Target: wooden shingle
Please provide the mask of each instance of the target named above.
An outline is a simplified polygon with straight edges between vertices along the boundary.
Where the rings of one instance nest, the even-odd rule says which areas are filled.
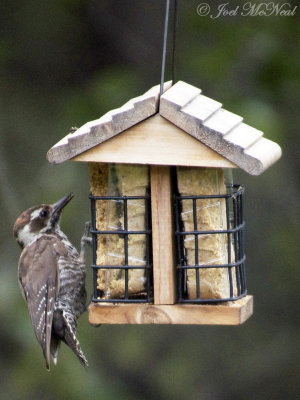
[[[93,148],[95,153],[97,146],[121,133],[126,134],[127,130],[157,114],[164,118],[177,127],[217,153],[238,167],[253,175],[259,175],[281,157],[281,150],[279,145],[263,137],[262,132],[244,123],[243,118],[222,108],[222,104],[203,95],[200,89],[179,80],[174,86],[166,82],[163,94],[159,100],[160,89],[158,85],[154,87],[141,96],[132,99],[120,108],[110,111],[98,119],[85,124],[74,133],[69,134],[49,150],[47,157],[50,163],[59,163],[73,158],[80,161],[89,160],[83,154]],[[170,159],[170,165],[175,165],[178,158],[174,153],[174,160]],[[203,166],[203,162],[199,161],[199,166]],[[197,161],[193,161],[193,166],[197,165]],[[157,159],[154,164],[160,164]],[[167,162],[162,160],[161,165]],[[187,165],[185,162],[180,165]]]
[[[186,83],[179,81],[162,95],[160,103],[160,108],[159,113],[165,118],[238,166],[247,172],[253,175],[259,175],[281,157],[281,150],[279,145],[262,137],[264,133],[243,123],[243,118],[239,116],[221,108],[221,104],[202,95],[200,89],[195,90],[195,87]]]
[[[88,122],[73,133],[71,133],[66,136],[49,150],[47,154],[47,158],[50,163],[57,164],[68,160],[111,138],[153,115],[158,112],[159,97],[160,91],[160,86],[158,85],[152,88],[143,95],[130,100],[121,107],[110,111],[98,119],[93,121]],[[166,82],[165,89],[169,88],[171,84]]]

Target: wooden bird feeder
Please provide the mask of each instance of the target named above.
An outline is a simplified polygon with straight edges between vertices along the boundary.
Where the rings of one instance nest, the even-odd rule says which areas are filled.
[[[133,99],[120,108],[109,112],[97,120],[87,123],[73,133],[69,134],[48,151],[47,158],[52,163],[60,163],[69,160],[89,163],[91,178],[91,188],[94,288],[94,294],[89,310],[89,321],[93,324],[206,324],[237,325],[247,320],[253,312],[253,299],[246,291],[245,260],[243,237],[243,185],[233,185],[226,177],[230,168],[240,168],[252,175],[259,175],[281,157],[281,149],[277,144],[264,138],[262,132],[246,125],[241,117],[223,109],[220,103],[201,94],[201,90],[180,80],[175,85],[165,84],[163,96],[159,96],[159,86],[154,87],[143,95]]]

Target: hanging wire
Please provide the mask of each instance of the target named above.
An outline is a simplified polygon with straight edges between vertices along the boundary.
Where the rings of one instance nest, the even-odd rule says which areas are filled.
[[[168,30],[169,19],[170,9],[170,0],[166,0],[166,7],[165,20],[164,29],[163,46],[162,61],[161,76],[160,93],[160,97],[163,93],[164,81],[165,77],[166,55],[167,46]],[[173,26],[172,50],[172,86],[175,82],[176,68],[175,64],[176,52],[176,37],[178,21],[178,9],[177,0],[174,0]]]
[[[172,61],[172,85],[174,85],[176,81],[176,40],[177,36],[178,16],[178,4],[177,0],[174,0],[174,10],[173,29],[173,42]]]
[[[163,47],[162,61],[161,76],[160,93],[160,97],[163,93],[164,82],[165,74],[166,54],[167,45],[168,27],[169,18],[170,0],[166,0],[166,4],[165,21],[164,28]]]

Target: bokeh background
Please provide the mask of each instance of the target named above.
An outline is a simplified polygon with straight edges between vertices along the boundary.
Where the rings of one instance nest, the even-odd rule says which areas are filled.
[[[66,134],[70,128],[99,117],[107,111],[120,106],[129,99],[141,94],[160,81],[162,41],[165,1],[127,0],[0,0],[0,194],[1,225],[0,238],[0,398],[29,400],[80,399],[132,400],[145,399],[237,400],[296,399],[300,392],[299,269],[299,162],[300,84],[299,41],[300,35],[299,8],[294,16],[244,17],[240,16],[215,18],[201,17],[197,14],[198,1],[179,1],[177,56],[177,78],[201,88],[206,95],[222,102],[225,108],[244,117],[246,123],[264,131],[266,137],[281,144],[283,151],[282,159],[262,175],[255,178],[237,170],[234,181],[246,184],[246,239],[248,292],[254,295],[255,315],[241,327],[147,326],[105,326],[94,328],[88,324],[86,312],[79,321],[78,335],[90,363],[89,369],[84,370],[66,346],[62,346],[57,367],[46,373],[42,353],[33,333],[26,306],[17,284],[17,265],[20,251],[12,236],[12,227],[17,216],[25,209],[35,204],[55,201],[72,190],[77,196],[65,210],[62,227],[74,243],[79,244],[85,221],[90,220],[89,199],[89,179],[86,165],[68,162],[58,166],[49,165],[45,157],[47,150]],[[230,1],[228,8],[242,7],[244,1]],[[208,1],[215,15],[220,1]],[[91,295],[91,272],[88,268],[88,291]],[[170,79],[170,53],[166,77]]]

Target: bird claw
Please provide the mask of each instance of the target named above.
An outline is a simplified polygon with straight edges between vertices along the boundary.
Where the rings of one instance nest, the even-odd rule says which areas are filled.
[[[81,239],[81,251],[80,255],[81,259],[84,259],[85,249],[85,245],[87,244],[91,245],[92,243],[92,239],[90,236],[91,226],[91,222],[89,221],[85,223],[85,229],[83,235]]]
[[[90,236],[91,226],[91,222],[89,221],[85,223],[85,229],[81,240],[81,244],[83,242],[89,244],[93,243],[92,242],[92,238]]]

